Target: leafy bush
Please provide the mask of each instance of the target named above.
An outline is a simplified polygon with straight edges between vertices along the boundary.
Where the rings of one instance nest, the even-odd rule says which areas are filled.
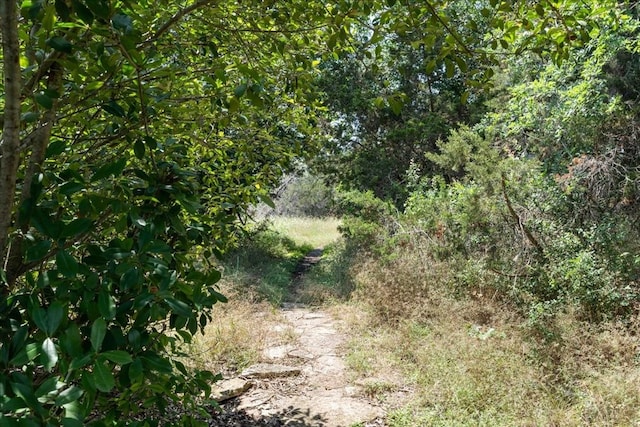
[[[385,236],[393,232],[391,224],[394,221],[392,215],[395,210],[390,203],[385,202],[375,197],[372,191],[361,192],[356,190],[339,192],[337,196],[337,211],[342,217],[342,223],[339,229],[348,240],[352,244],[364,250],[372,249],[379,243],[383,241]]]

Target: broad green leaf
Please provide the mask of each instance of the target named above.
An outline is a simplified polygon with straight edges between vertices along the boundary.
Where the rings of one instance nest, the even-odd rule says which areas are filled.
[[[62,427],[83,427],[85,424],[78,419],[69,417],[66,417],[62,419]],[[66,405],[68,407],[69,405],[70,404]],[[65,409],[67,409],[66,406]]]
[[[53,336],[56,331],[60,325],[65,315],[65,310],[63,305],[59,302],[55,300],[50,306],[47,311],[47,327],[46,332],[48,336]]]
[[[72,5],[74,10],[80,19],[88,25],[92,25],[94,18],[94,16],[90,9],[85,6],[80,0],[72,0]]]
[[[39,329],[46,333],[47,327],[47,313],[45,309],[40,307],[34,307],[29,310],[29,315],[30,314],[34,322]]]
[[[117,117],[125,117],[126,114],[124,109],[115,101],[110,101],[110,102],[102,105],[102,109],[111,114]]]
[[[53,108],[53,99],[47,95],[43,93],[38,93],[34,95],[34,97],[35,101],[40,105],[46,109],[50,109]]]
[[[119,365],[124,365],[132,362],[133,360],[130,354],[125,351],[119,350],[114,350],[101,353],[100,356],[105,358]]]
[[[35,391],[35,396],[39,398],[51,393],[55,391],[57,388],[59,378],[57,376],[53,376],[43,382]]]
[[[180,316],[186,317],[190,317],[192,314],[191,308],[187,304],[182,301],[177,300],[173,298],[166,298],[165,300],[174,313]]]
[[[101,292],[98,296],[98,308],[101,315],[104,319],[110,320],[114,318],[116,313],[116,306],[115,301],[112,295],[110,295],[106,290]]]
[[[89,354],[82,355],[84,356],[74,358],[71,362],[69,368],[71,370],[75,370],[83,367],[89,364],[93,359],[93,355]]]
[[[82,339],[79,328],[76,323],[71,323],[62,335],[60,339],[60,345],[63,350],[69,355],[73,357],[79,357],[82,353]]]
[[[78,218],[65,225],[62,231],[62,237],[72,237],[78,235],[84,234],[91,229],[93,225],[93,221],[88,218]]]
[[[132,383],[142,382],[144,379],[144,370],[143,365],[141,359],[137,358],[131,364],[129,368],[129,378]]]
[[[138,283],[140,279],[140,275],[137,268],[133,267],[125,272],[120,279],[120,287],[126,290],[132,287]]]
[[[42,240],[31,246],[27,247],[25,258],[27,262],[37,261],[45,257],[51,248],[52,242],[48,240]]]
[[[73,46],[69,41],[62,37],[58,36],[51,38],[47,40],[47,44],[55,50],[58,51],[69,54],[72,53]],[[51,108],[50,106],[45,108]]]
[[[126,165],[127,159],[123,157],[114,162],[108,163],[98,168],[94,174],[92,175],[91,179],[92,183],[110,176],[116,176],[120,175],[123,171]]]
[[[80,388],[74,385],[66,389],[59,393],[55,400],[55,405],[62,406],[77,400],[84,394],[84,391]]]
[[[102,343],[105,337],[107,328],[106,321],[102,318],[97,318],[94,322],[91,328],[91,333],[90,340],[93,348],[96,352],[100,352],[102,345]]]
[[[145,150],[145,145],[142,140],[136,140],[133,147],[135,156],[139,159],[143,159],[144,158]]]
[[[104,19],[108,19],[110,15],[110,6],[108,1],[104,0],[85,0],[87,5],[93,14],[98,17]]]
[[[239,85],[234,89],[234,95],[238,98],[242,97],[245,93],[247,89],[247,85],[248,84],[244,83]]]
[[[112,390],[115,385],[115,379],[111,370],[106,363],[95,363],[93,374],[94,372],[95,387],[99,390],[106,393]]]
[[[115,14],[112,19],[112,24],[114,28],[121,31],[126,34],[133,30],[133,23],[132,19],[128,16],[124,14]]]
[[[271,208],[275,210],[276,206],[274,202],[271,198],[266,195],[262,194],[259,194],[258,196],[261,201]]]
[[[85,184],[84,184],[80,182],[67,182],[60,186],[59,189],[60,193],[66,196],[70,196],[76,193],[81,191],[85,188]]]
[[[42,344],[42,353],[41,353],[43,364],[46,370],[51,371],[58,361],[58,354],[54,343],[50,338],[46,338]]]
[[[74,257],[64,250],[59,250],[56,255],[56,263],[58,270],[63,276],[71,278],[76,276],[79,270],[79,266],[77,262]]]

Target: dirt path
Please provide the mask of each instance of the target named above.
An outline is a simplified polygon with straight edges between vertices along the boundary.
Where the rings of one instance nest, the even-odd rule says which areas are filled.
[[[295,305],[287,307],[282,311],[288,323],[279,326],[284,329],[291,328],[299,337],[296,344],[265,348],[263,357],[270,362],[262,364],[253,370],[266,372],[275,367],[280,367],[286,376],[270,378],[256,379],[252,389],[240,397],[238,407],[255,416],[273,416],[277,414],[287,425],[336,427],[357,425],[376,426],[382,425],[380,419],[383,414],[383,409],[361,395],[362,391],[358,388],[349,384],[342,349],[344,345],[344,338],[337,330],[335,321],[329,314]],[[298,375],[292,374],[284,367],[300,369]]]
[[[244,371],[240,376],[251,381],[252,387],[236,399],[233,406],[255,418],[279,420],[275,425],[321,427],[382,426],[383,409],[375,402],[365,396],[361,388],[350,383],[345,362],[345,336],[339,332],[339,323],[329,314],[321,310],[314,310],[297,303],[285,303],[282,308],[283,322],[274,328],[274,335],[290,334],[291,338],[287,344],[269,345],[264,349],[262,357],[263,362]],[[300,278],[311,266],[320,260],[321,251],[315,250],[302,261],[293,278],[294,287],[299,284]],[[295,288],[291,295],[295,298]]]

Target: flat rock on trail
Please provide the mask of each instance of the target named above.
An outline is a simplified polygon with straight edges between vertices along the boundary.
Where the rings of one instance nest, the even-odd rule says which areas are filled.
[[[234,403],[235,407],[254,417],[277,417],[285,426],[319,427],[382,426],[383,408],[364,396],[360,388],[349,383],[344,358],[345,337],[338,331],[337,322],[331,315],[321,310],[314,310],[297,303],[284,303],[282,311],[285,322],[275,327],[281,331],[291,331],[296,335],[290,344],[269,346],[263,350],[263,363],[249,368],[240,375],[251,379],[253,387],[238,397]],[[301,275],[320,260],[321,250],[315,250],[301,261],[302,266],[294,272],[293,282],[295,287]]]
[[[288,414],[299,426],[347,427],[358,423],[378,425],[375,420],[383,415],[382,408],[363,397],[360,389],[349,384],[346,377],[346,366],[340,349],[344,344],[344,337],[337,331],[334,319],[328,314],[321,311],[314,311],[297,305],[283,309],[284,315],[290,326],[299,337],[295,345],[274,347],[265,349],[264,354],[265,358],[270,358],[274,365],[297,367],[300,371],[300,375],[294,376],[287,374],[280,378],[274,377],[262,380],[239,398],[237,407],[254,416],[271,416],[276,414],[285,422]],[[261,367],[269,372],[269,363],[263,363]],[[261,368],[257,366],[252,372]]]

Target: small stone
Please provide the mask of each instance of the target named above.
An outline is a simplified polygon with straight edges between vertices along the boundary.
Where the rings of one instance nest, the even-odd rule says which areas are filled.
[[[290,351],[294,350],[294,347],[290,345],[281,345],[283,346],[272,347],[268,348],[263,351],[263,356],[269,359],[281,359],[285,358]]]
[[[248,368],[241,373],[240,376],[246,378],[274,378],[294,376],[301,374],[300,368],[283,365],[262,363],[254,365]]]
[[[238,378],[234,378],[220,381],[214,385],[211,398],[220,403],[241,395],[252,386],[251,382]]]

